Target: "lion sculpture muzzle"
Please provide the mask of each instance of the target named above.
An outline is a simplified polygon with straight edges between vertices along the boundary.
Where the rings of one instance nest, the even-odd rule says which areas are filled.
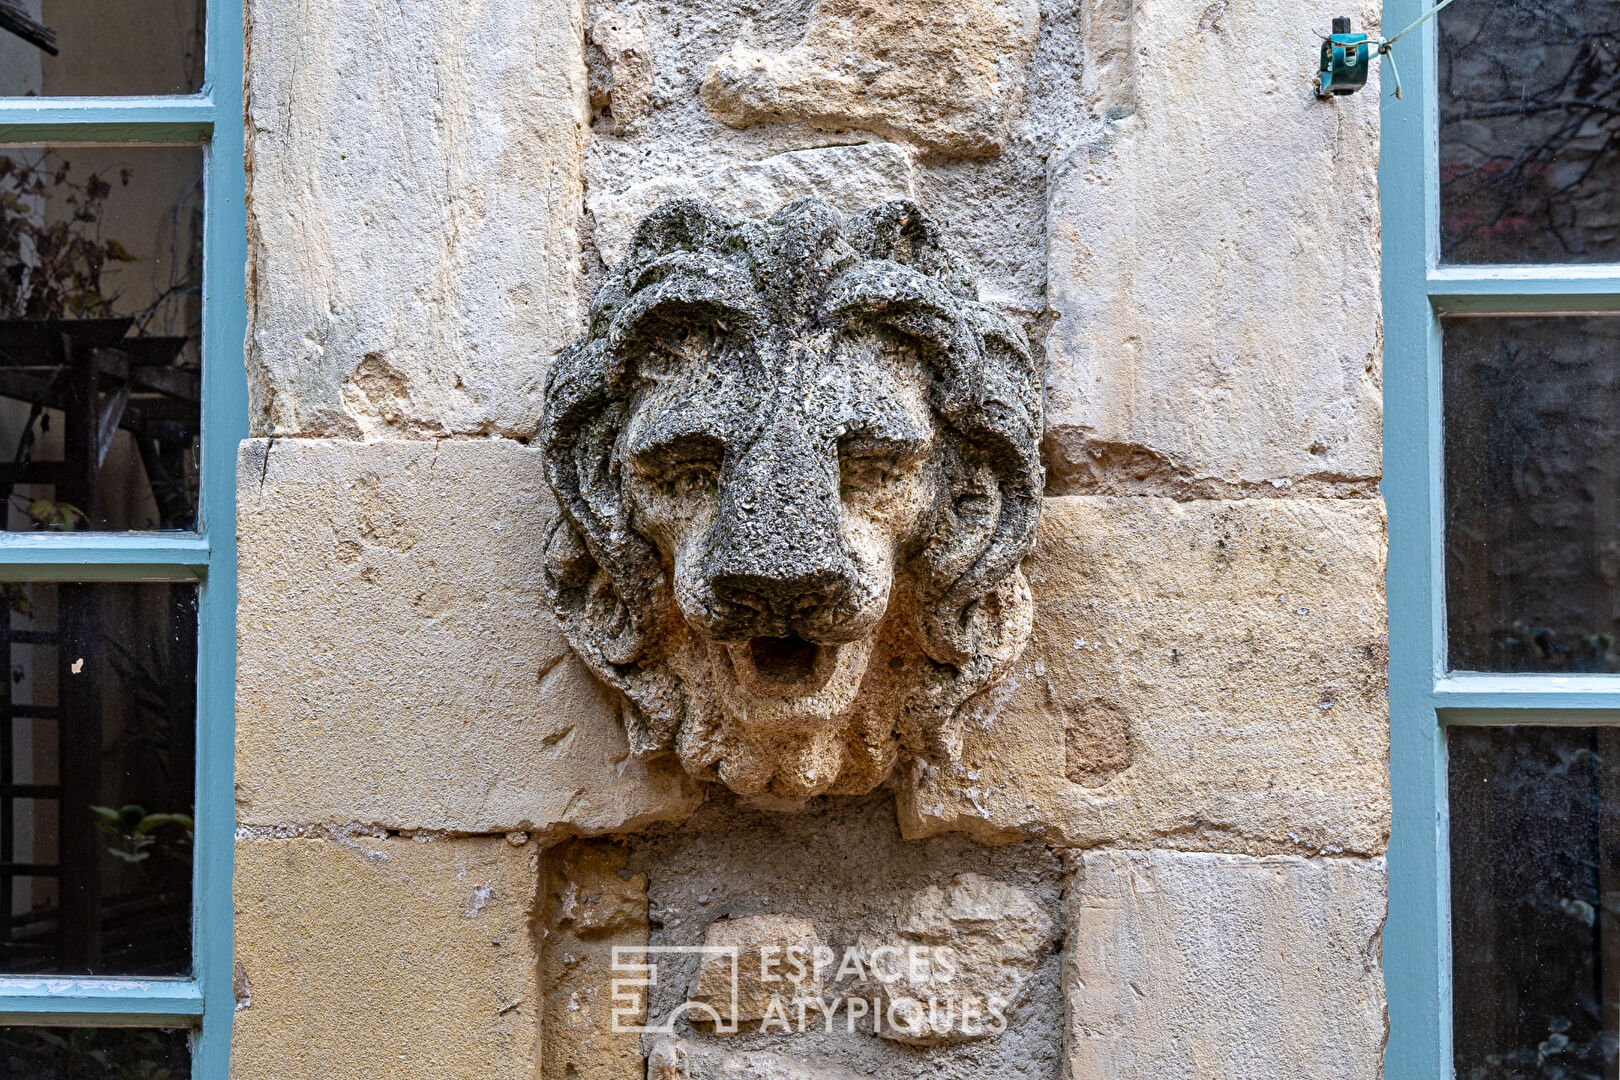
[[[562,512],[545,552],[548,589],[566,636],[591,669],[627,698],[626,725],[636,754],[673,750],[688,771],[748,795],[794,804],[822,792],[862,794],[882,782],[902,755],[944,764],[960,742],[962,704],[1008,672],[1029,637],[1033,604],[1020,565],[1032,547],[1040,510],[1041,385],[1022,332],[978,299],[973,279],[915,205],[890,202],[849,220],[816,199],[789,204],[764,223],[732,221],[698,200],[678,200],[649,214],[593,299],[587,334],[561,354],[550,373],[542,435],[548,477]]]

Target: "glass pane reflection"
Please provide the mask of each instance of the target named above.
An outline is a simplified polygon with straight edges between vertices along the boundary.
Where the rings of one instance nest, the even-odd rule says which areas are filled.
[[[196,655],[196,588],[178,584],[11,583],[0,585],[0,655],[8,675],[0,703],[0,932],[0,973],[178,975],[190,970],[190,916]]]
[[[9,530],[190,529],[195,526],[200,422],[200,339],[202,231],[202,156],[199,148],[80,148],[0,150],[0,495],[7,505],[0,525]]]
[[[1445,320],[1443,343],[1447,620],[1450,668],[1460,670],[1576,672],[1620,672],[1620,317],[1454,318]]]
[[[1503,728],[1453,728],[1448,732],[1452,905],[1454,1051],[1457,1080],[1610,1080],[1617,1075],[1617,1018],[1620,1014],[1620,729],[1519,726]]]
[[[0,96],[148,95],[194,93],[202,87],[204,71],[204,0],[12,0],[0,7]]]
[[[1611,0],[1469,0],[1449,6],[1438,18],[1442,257],[1453,263],[1602,262],[1620,260],[1620,7]]]
[[[62,1028],[0,1027],[0,1077],[30,1080],[184,1080],[190,1076],[189,1034],[185,1031],[117,1028]]]

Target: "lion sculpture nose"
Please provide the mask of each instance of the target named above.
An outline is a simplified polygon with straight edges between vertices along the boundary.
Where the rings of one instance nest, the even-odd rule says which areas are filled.
[[[844,549],[836,462],[822,459],[823,453],[801,430],[773,432],[755,443],[720,486],[722,506],[702,573],[720,613],[719,636],[732,638],[805,632],[812,634],[827,622],[826,616],[849,598],[856,585],[856,569]]]
[[[723,574],[713,579],[711,587],[716,597],[728,606],[745,609],[770,618],[776,626],[785,628],[841,603],[850,594],[850,583],[832,570],[806,573],[773,574],[737,573]]]

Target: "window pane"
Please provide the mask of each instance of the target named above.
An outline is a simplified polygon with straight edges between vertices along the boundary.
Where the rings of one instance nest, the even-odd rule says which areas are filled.
[[[1455,1074],[1459,1080],[1611,1080],[1616,1074],[1616,1020],[1620,1000],[1620,730],[1527,726],[1500,728],[1452,728],[1449,733]]]
[[[0,1077],[34,1080],[187,1080],[190,1068],[189,1039],[187,1031],[117,1028],[58,1028],[0,1027]]]
[[[202,153],[195,147],[90,147],[26,149],[0,147],[0,493],[6,501],[3,526],[9,530],[190,529],[195,525],[199,449],[202,210]]]
[[[1578,672],[1620,672],[1620,359],[1620,317],[1448,318],[1443,327],[1447,604],[1450,668],[1462,670]]]
[[[1439,17],[1439,85],[1442,255],[1446,261],[1460,263],[1620,262],[1620,7],[1610,0],[1471,0],[1448,7]]]
[[[196,590],[191,585],[13,583],[0,586],[0,649],[4,654],[8,693],[0,697],[0,913],[0,973],[172,975],[188,972],[195,716]]]
[[[203,85],[204,37],[204,0],[12,0],[0,6],[0,95],[132,95],[192,93]]]

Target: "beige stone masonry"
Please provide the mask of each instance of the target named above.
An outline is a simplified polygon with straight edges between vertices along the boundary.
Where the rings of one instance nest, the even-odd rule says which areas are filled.
[[[1264,857],[1151,851],[1097,851],[1073,856],[1065,909],[1069,933],[1064,972],[1069,1080],[1225,1080],[1379,1080],[1387,1027],[1379,951],[1387,898],[1383,859]]]
[[[960,772],[917,769],[901,783],[902,820],[913,835],[960,828],[991,841],[1030,832],[1063,845],[1129,844],[1244,852],[1383,852],[1388,828],[1382,505],[1366,500],[1287,499],[1184,503],[1155,498],[1051,498],[1029,571],[1037,605],[1035,637],[1012,677],[970,717]],[[374,443],[280,440],[247,443],[239,471],[241,523],[237,783],[242,824],[350,823],[469,832],[608,833],[685,817],[702,796],[673,762],[630,758],[614,703],[568,651],[540,596],[540,554],[551,516],[537,452],[504,439]]]
[[[623,873],[624,850],[606,841],[570,841],[543,854],[543,916],[540,924],[544,1034],[540,1076],[544,1080],[645,1080],[646,1068],[638,1035],[633,1029],[646,1021],[646,998],[639,998],[639,1009],[629,1003],[639,991],[631,990],[623,997],[614,996],[614,979],[630,980],[630,973],[615,969],[614,949],[645,947],[649,938],[647,875]],[[619,955],[621,966],[647,962],[647,953],[638,950]]]
[[[1248,4],[1192,0],[1090,0],[1086,7],[1087,101],[1108,122],[1106,132],[1051,163],[1048,202],[1048,298],[1056,319],[1048,338],[1048,480],[1055,492],[1213,497],[1296,492],[1374,496],[1380,466],[1381,360],[1377,201],[1378,99],[1376,80],[1361,95],[1319,102],[1311,89],[1320,38],[1334,15],[1353,15],[1358,30],[1376,24],[1378,5],[1264,0]]]
[[[509,440],[353,443],[312,440],[255,440],[244,444],[239,467],[239,583],[236,780],[241,824],[368,823],[392,828],[490,832],[531,829],[542,835],[607,832],[686,816],[702,796],[676,765],[631,759],[615,704],[569,651],[540,594],[541,552],[552,512],[538,453]]]
[[[901,783],[902,824],[910,836],[962,828],[985,840],[1031,834],[1065,846],[1121,845],[1255,853],[1384,852],[1389,824],[1383,511],[1375,500],[1291,499],[1179,502],[1162,498],[1067,497],[1047,500],[1039,541],[1027,567],[1038,610],[1034,637],[1014,674],[969,718],[960,768],[942,771],[917,766]]]
[[[391,1076],[422,1080],[534,1080],[539,1051],[538,955],[531,927],[536,889],[536,847],[495,837],[428,841],[357,836],[345,839],[244,839],[236,844],[234,893],[237,1008],[233,1022],[231,1080],[358,1080]]]
[[[434,2],[427,0],[310,5],[289,0],[248,0],[248,202],[250,239],[248,370],[255,434],[374,437],[530,431],[539,412],[545,359],[574,336],[578,327],[578,260],[585,81],[581,13],[571,0]]]
[[[893,143],[874,142],[855,145],[819,147],[776,154],[759,160],[733,163],[696,177],[672,174],[647,179],[617,194],[596,192],[587,197],[594,224],[593,237],[604,263],[614,264],[623,256],[641,219],[668,199],[696,197],[706,199],[728,214],[763,219],[787,203],[803,197],[818,197],[847,214],[855,214],[884,201],[916,198],[914,167],[909,151]]]
[[[801,42],[781,53],[757,48],[744,37],[708,67],[702,85],[703,101],[720,121],[739,128],[766,121],[801,120],[824,130],[862,129],[958,156],[985,156],[1000,153],[1023,106],[1028,67],[1039,34],[1039,7],[1035,0],[893,0],[879,5],[849,0],[818,0]]]

